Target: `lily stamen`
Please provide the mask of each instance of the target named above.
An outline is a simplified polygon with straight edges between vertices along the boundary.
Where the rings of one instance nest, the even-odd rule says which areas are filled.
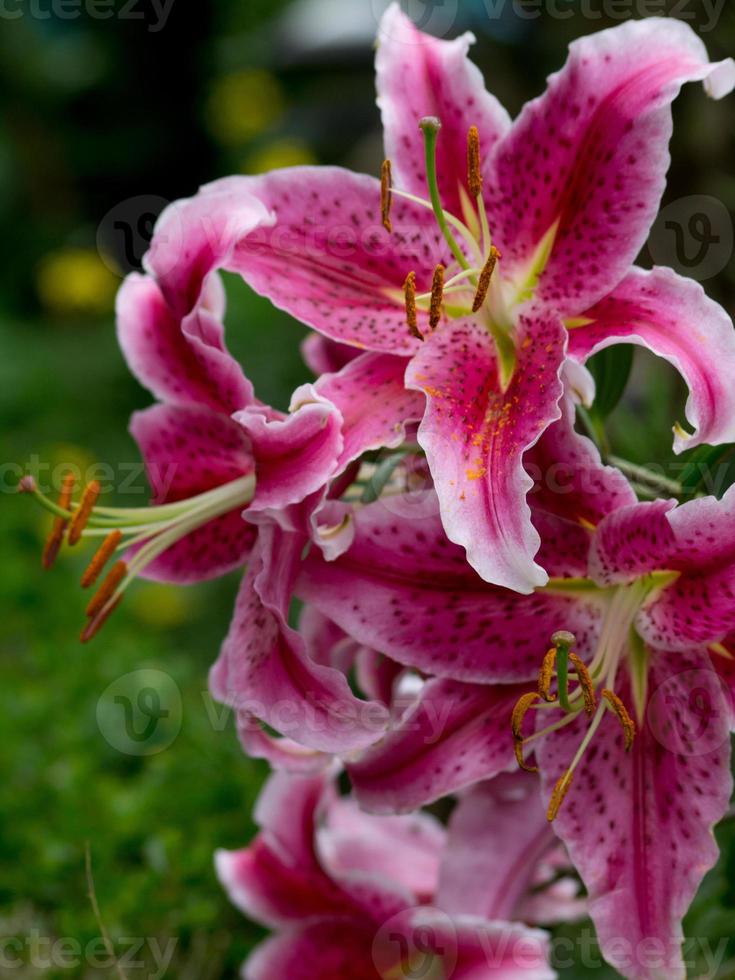
[[[470,193],[473,199],[477,198],[481,195],[482,189],[482,176],[480,166],[480,148],[479,133],[477,127],[473,125],[469,128],[467,139],[467,155],[468,185]]]
[[[547,811],[547,821],[552,822],[556,818],[562,803],[570,787],[572,779],[572,771],[566,771],[558,780],[552,792]]]
[[[568,790],[572,776],[588,748],[607,710],[612,710],[622,725],[625,735],[625,748],[629,750],[635,736],[635,724],[621,699],[607,685],[598,692],[602,700],[598,702],[593,674],[579,656],[571,649],[576,643],[574,635],[567,631],[558,631],[552,637],[552,646],[544,656],[539,673],[538,690],[521,695],[511,715],[511,727],[516,758],[523,769],[529,769],[524,760],[523,751],[529,744],[550,735],[578,719],[583,710],[591,721],[569,767],[557,783],[551,795],[547,816],[551,822],[557,815]],[[564,713],[560,719],[524,738],[521,729],[524,716],[531,709],[561,709]],[[600,663],[605,665],[605,683],[610,686],[617,670],[619,652],[616,645]],[[607,629],[602,629],[601,640],[607,648],[611,638]],[[555,673],[557,682],[556,699],[551,693],[551,684]],[[569,680],[576,681],[575,691],[569,692]],[[573,666],[573,672],[568,672],[569,665]]]
[[[575,653],[570,652],[569,659],[576,671],[576,678],[583,695],[584,709],[587,715],[591,716],[595,711],[597,704],[595,693],[594,684],[585,664],[581,660]]]
[[[83,588],[87,588],[94,584],[112,555],[119,545],[122,538],[122,532],[117,529],[112,531],[107,535],[102,544],[92,558],[87,568],[83,574],[80,583]]]
[[[45,569],[49,569],[53,566],[62,544],[70,516],[63,516],[59,511],[68,513],[75,484],[74,474],[68,473],[64,477],[57,507],[57,514],[45,543],[42,556],[42,564]],[[34,485],[34,490],[29,492],[37,492]]]
[[[429,325],[432,330],[436,328],[440,321],[442,316],[442,306],[444,287],[444,274],[445,270],[443,265],[438,264],[434,272],[430,298]]]
[[[81,577],[81,586],[87,588],[95,583],[109,560],[117,550],[128,549],[130,558],[115,563],[88,604],[86,611],[88,622],[80,637],[85,643],[95,635],[120,601],[129,584],[163,553],[193,532],[213,520],[234,511],[240,512],[252,501],[255,490],[255,475],[251,473],[187,499],[141,508],[116,508],[96,505],[100,487],[94,480],[86,489],[79,504],[75,508],[71,501],[75,479],[70,475],[65,478],[58,502],[51,500],[40,491],[32,477],[24,477],[19,484],[19,491],[32,494],[43,507],[54,515],[54,526],[44,548],[43,561],[45,567],[50,567],[63,541],[67,527],[71,527],[69,539],[72,544],[81,537],[86,539],[104,536],[101,544]]]
[[[392,169],[390,159],[385,159],[381,168],[381,216],[382,224],[386,231],[392,233],[392,225],[390,216],[392,204]]]
[[[493,274],[498,260],[502,257],[501,254],[495,246],[491,246],[488,257],[480,274],[477,288],[472,306],[472,313],[478,312],[484,303],[488,293]]]
[[[423,336],[418,326],[416,298],[416,273],[412,271],[408,273],[403,286],[407,324],[411,335],[423,341]]]
[[[630,715],[621,699],[611,690],[604,688],[600,693],[620,722],[624,732],[625,742],[625,750],[629,751],[634,741],[636,733],[636,728],[635,723]]]
[[[100,493],[100,486],[99,482],[95,480],[90,482],[85,489],[79,505],[71,521],[68,534],[68,544],[71,546],[75,545],[81,539],[82,533],[89,520]]]
[[[539,675],[538,688],[538,692],[541,698],[547,702],[554,702],[555,698],[550,692],[550,687],[556,661],[556,647],[554,646],[548,650],[543,660]]]
[[[520,767],[526,771],[531,772],[538,772],[537,767],[532,767],[527,764],[523,756],[523,748],[525,741],[522,732],[522,725],[526,714],[533,704],[539,697],[538,692],[528,692],[520,697],[513,710],[511,718],[511,727],[514,740],[514,747],[516,758]]]

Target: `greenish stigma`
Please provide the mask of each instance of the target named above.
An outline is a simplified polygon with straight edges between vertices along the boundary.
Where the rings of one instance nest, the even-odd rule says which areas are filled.
[[[428,116],[420,120],[419,127],[424,135],[426,167],[426,176],[430,199],[436,220],[443,235],[456,260],[463,269],[469,270],[471,266],[450,230],[442,204],[437,178],[436,155],[437,138],[442,124],[438,117]]]

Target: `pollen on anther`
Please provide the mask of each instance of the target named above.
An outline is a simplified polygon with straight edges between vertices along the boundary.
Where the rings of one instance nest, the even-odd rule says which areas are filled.
[[[409,330],[412,335],[418,339],[424,340],[418,326],[416,300],[416,277],[415,272],[411,271],[407,276],[403,286],[405,302],[406,317]]]
[[[442,314],[442,305],[444,285],[444,274],[445,270],[443,265],[440,264],[436,266],[433,276],[431,292],[429,318],[429,323],[432,330],[439,324]]]
[[[591,677],[587,668],[583,661],[573,652],[569,654],[569,659],[577,674],[577,678],[583,695],[585,712],[589,717],[593,714],[597,705],[594,687]]]
[[[494,271],[498,260],[502,257],[501,254],[495,246],[491,246],[489,255],[483,268],[480,274],[477,288],[472,307],[472,312],[478,312],[482,306],[487,296],[492,277]]]
[[[119,530],[113,530],[107,535],[102,544],[92,558],[81,579],[81,584],[83,588],[89,587],[95,583],[104,567],[120,542],[122,535]]]
[[[42,556],[42,564],[45,569],[51,568],[59,552],[68,522],[68,517],[57,516],[54,520],[51,531],[45,543]],[[68,511],[70,506],[75,483],[75,478],[73,474],[69,473],[64,477],[57,505],[64,511]]]
[[[100,485],[98,481],[94,480],[89,483],[85,489],[78,507],[74,513],[70,525],[68,535],[68,542],[70,546],[75,545],[80,539],[83,531],[87,524],[100,493]]]
[[[120,560],[113,565],[106,577],[97,591],[92,597],[86,608],[86,615],[92,620],[108,601],[111,597],[129,570],[125,561]]]
[[[96,635],[112,613],[120,603],[122,599],[122,594],[120,594],[100,610],[85,626],[80,635],[80,642],[84,643],[88,642]]]
[[[635,723],[626,708],[621,699],[612,691],[608,689],[603,689],[600,693],[610,706],[620,722],[624,732],[625,744],[625,750],[628,751],[631,747],[634,741],[636,733],[636,728]]]
[[[523,751],[524,739],[522,733],[522,725],[526,714],[534,702],[539,699],[538,693],[534,691],[528,692],[520,697],[514,707],[511,717],[511,726],[514,742],[514,750],[519,766],[523,769],[530,772],[538,772],[537,767],[528,766],[525,761],[523,755]]]
[[[392,224],[390,216],[392,204],[392,174],[391,161],[387,158],[383,163],[381,169],[381,218],[383,226],[389,233],[392,232]]]
[[[542,663],[539,675],[538,688],[538,692],[541,698],[548,702],[555,700],[550,693],[550,687],[556,660],[556,647],[552,647],[547,652]]]
[[[476,126],[471,126],[468,132],[467,143],[467,153],[468,185],[470,193],[473,198],[477,198],[482,193],[482,177],[480,163],[480,146],[479,133]]]
[[[558,779],[552,792],[547,811],[547,819],[550,823],[555,819],[558,813],[571,784],[572,778],[571,772],[567,771]]]

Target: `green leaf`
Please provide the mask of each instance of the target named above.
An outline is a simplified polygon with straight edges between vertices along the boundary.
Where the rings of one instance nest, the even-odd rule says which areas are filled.
[[[397,452],[386,457],[378,463],[374,471],[361,496],[361,503],[366,504],[371,503],[377,500],[396,469],[406,454],[405,452]]]
[[[685,495],[692,496],[701,488],[708,493],[712,493],[719,497],[735,478],[732,465],[726,463],[724,457],[732,451],[732,446],[715,446],[703,445],[696,448],[689,456],[680,478],[680,482]]]
[[[595,380],[596,386],[596,396],[594,404],[594,413],[603,418],[610,414],[617,405],[625,389],[632,368],[634,349],[632,345],[618,344],[601,351],[595,355],[586,363]]]

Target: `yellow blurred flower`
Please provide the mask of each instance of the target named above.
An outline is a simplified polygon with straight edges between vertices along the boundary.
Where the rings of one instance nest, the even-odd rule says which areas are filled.
[[[284,138],[267,144],[250,154],[244,164],[244,172],[253,174],[266,172],[278,168],[301,165],[315,165],[318,161],[306,142],[296,138]]]
[[[43,259],[37,272],[37,289],[42,304],[52,315],[87,314],[102,314],[111,312],[119,281],[105,262],[94,249],[66,248],[50,254]]]
[[[216,81],[209,98],[206,111],[209,125],[214,136],[224,144],[237,145],[264,131],[281,116],[284,106],[284,99],[281,87],[276,77],[264,70],[250,69],[227,74]]]
[[[181,587],[149,582],[141,582],[135,590],[131,590],[129,606],[135,617],[146,626],[163,629],[173,627],[187,621],[196,604],[196,599],[192,592]]]

